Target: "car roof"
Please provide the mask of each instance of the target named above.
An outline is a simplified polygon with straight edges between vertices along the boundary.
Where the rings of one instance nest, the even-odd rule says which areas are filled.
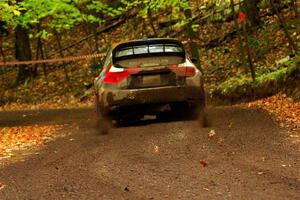
[[[116,44],[112,49],[112,60],[114,64],[117,60],[124,59],[134,56],[155,56],[153,55],[161,56],[163,52],[159,52],[153,53],[155,52],[150,53],[149,50],[149,46],[157,44],[159,45],[163,45],[164,53],[169,55],[173,55],[185,57],[186,56],[183,45],[180,40],[168,38],[146,38],[148,39],[143,39],[133,40]],[[131,49],[135,47],[136,46],[148,46],[148,53],[136,54],[135,55],[134,50],[132,55],[124,56],[120,58],[116,58],[115,53],[122,49]],[[183,52],[165,52],[165,46],[167,46],[168,45],[173,45],[181,47],[182,51]]]

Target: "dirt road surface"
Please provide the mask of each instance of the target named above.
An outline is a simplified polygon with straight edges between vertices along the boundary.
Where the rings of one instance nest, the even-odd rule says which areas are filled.
[[[126,199],[181,199],[185,200],[198,199],[300,199],[300,147],[289,138],[286,130],[279,127],[264,110],[249,110],[236,107],[218,107],[209,109],[210,126],[206,128],[199,128],[196,122],[183,119],[177,120],[173,119],[165,122],[155,120],[113,129],[108,135],[100,135],[95,132],[93,114],[92,109],[56,110],[45,111],[5,112],[0,112],[0,126],[8,126],[38,124],[56,124],[75,123],[79,125],[79,130],[69,129],[70,135],[50,143],[37,154],[33,154],[22,161],[0,167],[0,180],[5,186],[0,191],[0,200],[37,199]],[[28,117],[23,119],[24,112]]]

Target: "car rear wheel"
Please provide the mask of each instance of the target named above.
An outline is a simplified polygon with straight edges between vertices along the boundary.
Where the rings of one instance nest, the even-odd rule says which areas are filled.
[[[193,120],[197,120],[198,123],[200,127],[207,127],[208,125],[207,114],[206,109],[206,105],[204,101],[205,100],[200,100],[202,101],[198,102],[186,107],[186,109],[184,113],[186,114],[186,118]]]
[[[173,117],[172,113],[168,112],[163,112],[156,114],[156,118],[160,121],[163,121],[164,122],[169,120],[171,120],[169,119]]]

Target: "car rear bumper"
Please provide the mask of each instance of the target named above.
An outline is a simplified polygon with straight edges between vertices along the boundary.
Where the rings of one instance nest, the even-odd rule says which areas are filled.
[[[108,112],[116,109],[120,107],[127,106],[151,104],[168,103],[176,102],[195,101],[199,101],[199,103],[204,100],[204,94],[203,90],[199,87],[175,86],[170,86],[168,87],[162,87],[141,89],[119,90],[112,90],[106,89],[102,91],[99,91],[100,96],[99,101],[101,107],[103,111]]]

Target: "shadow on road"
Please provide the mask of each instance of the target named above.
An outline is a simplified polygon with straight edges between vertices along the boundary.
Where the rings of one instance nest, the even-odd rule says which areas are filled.
[[[75,108],[71,109],[58,109],[36,110],[12,111],[8,111],[0,112],[0,127],[30,126],[31,125],[46,125],[61,124],[59,125],[77,123],[81,127],[85,128],[88,127],[92,128],[95,124],[95,117],[96,115],[93,108]],[[195,118],[187,114],[170,112],[172,113],[167,113],[162,116],[157,117],[153,116],[147,116],[141,120],[125,120],[118,124],[115,128],[137,126],[143,126],[158,123],[166,123],[180,121],[190,121],[195,120]],[[211,121],[211,119],[208,120]]]

